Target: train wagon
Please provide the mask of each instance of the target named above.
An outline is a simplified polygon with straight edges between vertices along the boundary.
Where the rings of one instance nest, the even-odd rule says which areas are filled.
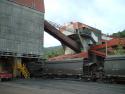
[[[125,81],[125,55],[121,55],[119,56],[109,56],[105,59],[104,68],[105,76],[108,78],[110,78],[114,80],[120,81],[122,81],[120,80]]]
[[[83,59],[72,59],[74,60],[70,60],[58,61],[47,61],[45,64],[44,69],[44,73],[43,71],[44,75],[50,76],[53,77],[51,76],[56,77],[81,77],[83,74]]]

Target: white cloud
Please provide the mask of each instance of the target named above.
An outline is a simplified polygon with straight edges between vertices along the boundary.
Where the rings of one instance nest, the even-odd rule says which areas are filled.
[[[45,32],[44,35],[44,47],[49,47],[59,45],[61,45],[61,43],[53,37],[49,35],[49,34]]]

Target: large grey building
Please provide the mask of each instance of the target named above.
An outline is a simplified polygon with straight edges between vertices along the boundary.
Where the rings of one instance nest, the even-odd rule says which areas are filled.
[[[20,0],[0,0],[0,51],[1,55],[11,55],[11,54],[19,57],[32,56],[38,56],[38,57],[43,55],[43,45],[44,21],[44,12],[40,11],[37,10],[37,6],[35,7],[30,7],[30,9],[27,5],[23,5],[24,2],[22,3],[18,1],[20,1],[22,1]],[[23,1],[25,1],[26,0],[22,0]],[[18,5],[18,2],[20,3]],[[13,2],[16,1],[17,1],[17,2]],[[41,0],[37,0],[39,1]]]

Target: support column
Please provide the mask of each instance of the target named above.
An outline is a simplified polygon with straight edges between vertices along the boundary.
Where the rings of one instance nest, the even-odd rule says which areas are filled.
[[[16,77],[20,77],[21,75],[22,74],[18,71],[18,67],[17,64],[22,64],[22,59],[20,58],[14,58],[13,73],[13,76]]]
[[[75,51],[74,51],[70,48],[66,46],[65,49],[65,55],[68,54],[75,54]]]
[[[87,39],[83,38],[82,39],[82,40],[84,52],[87,52],[89,48],[88,44],[87,43]]]
[[[0,60],[0,74],[2,71],[2,66],[1,57]]]
[[[97,63],[97,57],[94,53],[93,55],[92,59],[93,57],[93,62],[96,63]]]

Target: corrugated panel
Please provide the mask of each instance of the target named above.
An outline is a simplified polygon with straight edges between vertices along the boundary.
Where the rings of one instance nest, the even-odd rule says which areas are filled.
[[[21,5],[22,5],[36,10],[41,12],[45,12],[44,5],[44,0],[7,0]]]
[[[31,9],[24,7],[19,6],[15,4],[9,2],[5,0],[0,0],[0,52],[4,53],[5,52],[11,52],[19,54],[17,55],[29,54],[38,55],[42,55],[43,53],[43,40],[44,22],[44,13],[35,11],[31,11]]]

